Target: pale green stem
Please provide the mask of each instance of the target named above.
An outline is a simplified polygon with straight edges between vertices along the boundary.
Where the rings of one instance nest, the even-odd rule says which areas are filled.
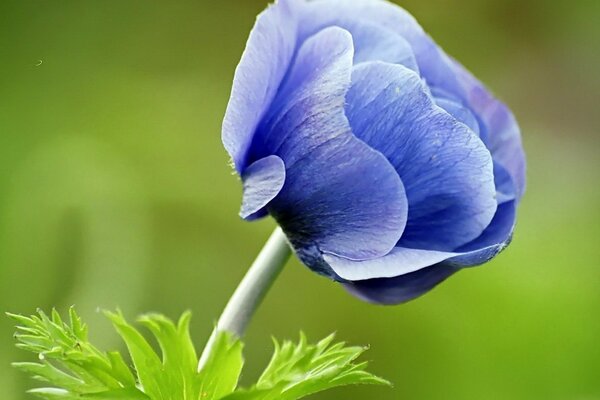
[[[265,295],[282,270],[291,255],[291,249],[282,230],[278,227],[273,233],[242,280],[227,304],[200,358],[199,369],[203,367],[207,360],[217,335],[220,331],[228,331],[239,337],[243,336],[250,321]]]

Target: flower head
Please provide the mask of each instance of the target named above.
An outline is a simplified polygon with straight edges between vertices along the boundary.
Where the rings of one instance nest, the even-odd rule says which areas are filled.
[[[241,217],[251,220],[271,214],[282,227],[300,260],[315,271],[343,283],[351,293],[369,301],[393,305],[423,294],[461,268],[485,264],[509,244],[515,224],[515,210],[525,186],[525,160],[518,126],[510,110],[459,64],[443,52],[404,9],[383,0],[280,0],[259,16],[237,70],[223,126],[223,141],[245,186]]]

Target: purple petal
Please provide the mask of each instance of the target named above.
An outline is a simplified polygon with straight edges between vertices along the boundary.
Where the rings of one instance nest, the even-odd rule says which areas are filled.
[[[321,24],[313,27],[313,32],[317,32],[329,26],[338,26],[350,32],[353,38],[355,53],[354,64],[370,61],[381,61],[403,65],[417,72],[420,71],[411,46],[401,35],[374,22],[367,21],[350,18],[344,18],[342,13],[338,13],[338,17],[334,20],[329,20],[329,25]],[[320,16],[316,21],[321,21],[324,16]]]
[[[255,162],[246,169],[242,177],[243,181],[243,200],[240,215],[243,219],[251,220],[258,219],[267,215],[265,208],[269,203],[282,189],[285,181],[286,172],[283,160],[275,155],[271,155]]]
[[[371,22],[395,32],[411,42],[423,36],[424,32],[415,19],[407,12],[398,6],[386,1],[378,0],[317,0],[305,2],[301,10],[301,23],[299,27],[299,35],[301,39],[307,37],[328,26],[343,24],[352,21]]]
[[[382,61],[402,65],[418,73],[419,69],[411,46],[403,37],[390,30],[377,25],[373,23],[349,21],[340,21],[337,25],[347,30],[352,34],[355,50],[354,64],[371,61]]]
[[[299,39],[325,26],[348,20],[367,22],[371,22],[398,34],[408,41],[412,48],[420,70],[421,75],[432,89],[440,89],[460,99],[461,103],[471,109],[480,122],[482,133],[482,139],[491,151],[494,159],[509,173],[517,192],[517,198],[521,197],[525,188],[525,160],[519,128],[513,115],[505,105],[492,96],[486,88],[463,67],[451,58],[427,35],[419,24],[407,11],[396,5],[384,0],[319,0],[306,3],[301,8],[302,15],[299,30]]]
[[[383,257],[364,261],[354,261],[339,257],[325,254],[324,259],[333,270],[342,280],[355,281],[377,278],[390,278],[407,274],[431,266],[447,259],[455,255],[453,253],[414,249],[399,247],[395,247],[391,252]]]
[[[485,129],[484,140],[491,152],[495,161],[501,165],[508,173],[512,179],[517,195],[517,199],[521,198],[525,189],[526,180],[525,175],[526,169],[524,152],[519,127],[514,116],[507,106],[491,95],[484,85],[458,63],[453,61],[452,67],[459,79],[469,105],[480,118]]]
[[[493,220],[480,237],[453,252],[440,252],[397,247],[389,254],[383,257],[366,261],[353,261],[338,257],[325,255],[324,259],[337,275],[343,280],[354,281],[367,280],[377,278],[390,278],[408,274],[442,262],[445,266],[449,266],[462,268],[480,265],[489,261],[501,252],[510,243],[515,224],[516,212],[515,201],[500,205]]]
[[[447,263],[454,266],[465,267],[470,267],[484,264],[492,259],[508,246],[511,240],[515,225],[516,213],[516,201],[511,201],[498,206],[498,210],[493,220],[480,237],[460,248],[455,251],[460,254],[448,260]]]
[[[456,76],[449,66],[451,62],[445,54],[425,32],[413,16],[400,7],[390,2],[382,0],[319,0],[305,3],[301,10],[302,15],[299,30],[299,38],[301,39],[327,26],[336,25],[344,21],[358,21],[374,23],[395,33],[406,39],[411,46],[422,74],[429,85],[448,88],[450,92],[455,92],[460,88]]]
[[[517,195],[514,183],[509,173],[499,163],[495,161],[494,164],[494,174],[496,189],[496,195],[498,204],[502,204],[517,199]]]
[[[365,276],[377,276],[376,279],[359,280],[343,283],[349,292],[361,299],[380,304],[398,304],[411,300],[424,294],[462,268],[476,266],[487,262],[499,254],[510,242],[515,223],[515,201],[500,205],[494,219],[480,237],[454,252],[431,252],[432,254],[415,253],[410,249],[400,249],[406,255],[400,256],[394,256],[396,249],[388,256],[375,260],[360,262],[353,262],[325,257],[334,271],[349,278]],[[408,273],[391,278],[387,278],[390,273],[403,270]],[[421,269],[416,269],[431,260],[431,265]]]
[[[282,190],[269,206],[269,210],[279,223],[301,257],[304,252],[314,254],[315,246],[319,252],[338,255],[357,260],[377,257],[387,254],[395,245],[404,229],[408,207],[403,185],[397,173],[385,157],[354,136],[344,113],[345,96],[350,84],[353,58],[352,38],[348,32],[338,27],[333,27],[324,30],[307,40],[299,50],[296,61],[276,102],[278,106],[259,131],[257,139],[260,144],[255,150],[257,156],[262,152],[278,155],[286,164],[286,181]]]
[[[353,84],[347,96],[346,113],[355,135],[386,156],[398,172],[405,186],[409,204],[408,224],[398,245],[411,248],[450,251],[477,238],[490,223],[496,210],[493,164],[490,154],[483,143],[471,130],[433,103],[423,83],[417,74],[403,66],[380,63],[365,63],[356,67],[353,74]]]
[[[437,105],[442,108],[451,115],[458,121],[462,122],[478,135],[480,134],[480,128],[477,119],[469,109],[463,105],[458,101],[440,97],[434,97],[434,100]]]
[[[345,288],[353,295],[363,300],[373,303],[387,305],[394,305],[406,302],[414,299],[428,292],[459,270],[460,268],[440,264],[394,278],[380,279],[374,279],[362,281],[352,282],[344,284]]]
[[[291,62],[296,46],[298,4],[294,1],[284,0],[272,5],[259,16],[249,38],[242,58],[236,70],[232,91],[223,124],[222,133],[223,144],[232,158],[238,172],[242,173],[246,166],[247,153],[252,141],[254,133],[262,117],[273,100]]]

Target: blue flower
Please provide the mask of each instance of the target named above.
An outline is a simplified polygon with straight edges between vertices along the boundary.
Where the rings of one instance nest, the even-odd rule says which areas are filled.
[[[282,228],[299,258],[311,269],[344,284],[350,292],[372,303],[397,304],[420,296],[462,268],[484,264],[509,244],[515,224],[515,210],[525,187],[525,160],[518,126],[510,110],[490,94],[480,82],[439,48],[408,12],[383,0],[279,0],[259,16],[235,75],[232,92],[223,125],[223,141],[243,182],[244,192],[241,216],[249,221],[271,214]]]

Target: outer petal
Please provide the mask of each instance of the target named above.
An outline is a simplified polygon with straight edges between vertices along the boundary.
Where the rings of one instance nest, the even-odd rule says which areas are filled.
[[[429,85],[442,87],[451,92],[456,92],[460,87],[454,73],[449,67],[450,60],[424,31],[412,15],[400,7],[390,2],[383,0],[317,0],[306,2],[301,9],[302,16],[299,28],[299,40],[327,26],[342,24],[346,21],[367,21],[375,23],[398,34],[407,40],[411,45],[422,75]]]
[[[386,156],[398,172],[405,186],[409,204],[409,213],[406,229],[400,241],[400,246],[419,249],[451,251],[478,237],[489,224],[496,211],[495,191],[492,158],[482,141],[465,125],[434,104],[419,76],[403,66],[380,63],[366,63],[354,68],[352,89],[348,92],[346,112],[355,135]]]
[[[511,240],[515,225],[516,215],[516,201],[510,201],[500,205],[494,219],[480,237],[457,250],[458,255],[446,261],[450,265],[462,267],[470,267],[480,265],[489,261],[497,255],[508,246]]]
[[[352,34],[355,50],[354,64],[370,61],[381,61],[403,65],[408,68],[418,72],[419,68],[411,46],[403,37],[390,30],[371,22],[343,21],[337,25],[347,30]]]
[[[241,174],[246,166],[246,156],[258,123],[273,100],[290,64],[296,47],[298,6],[294,0],[282,0],[271,6],[260,15],[251,33],[244,53],[236,71],[230,100],[227,109],[222,128],[222,139],[225,147],[232,158],[237,171]]]
[[[494,163],[494,174],[496,189],[496,193],[498,204],[502,204],[513,200],[517,200],[517,194],[513,179],[507,171],[496,160]]]
[[[411,45],[420,69],[421,75],[432,88],[438,88],[457,97],[464,105],[471,109],[479,120],[482,132],[482,138],[490,150],[494,158],[509,173],[517,192],[517,199],[522,196],[525,186],[525,160],[519,128],[513,115],[505,105],[492,96],[486,88],[463,67],[457,62],[451,59],[423,30],[416,20],[402,8],[385,0],[316,0],[303,4],[299,39],[326,26],[349,20],[366,21],[373,22],[404,37]]]
[[[378,304],[389,305],[393,305],[403,303],[414,299],[426,293],[459,270],[460,268],[438,264],[424,269],[394,278],[384,279],[375,279],[363,281],[351,282],[345,284],[346,289],[355,296],[363,300]]]
[[[493,155],[495,161],[507,171],[513,181],[518,200],[522,197],[525,189],[526,179],[525,175],[526,169],[525,155],[522,144],[520,130],[515,118],[507,106],[491,95],[484,85],[458,63],[453,60],[452,67],[459,79],[466,100],[471,108],[480,118],[485,131],[482,135],[483,139]]]
[[[370,61],[382,61],[391,63],[404,65],[408,68],[418,72],[419,70],[412,47],[401,35],[374,22],[355,19],[345,19],[341,18],[336,20],[330,26],[338,26],[350,32],[353,38],[355,53],[354,64]],[[327,26],[323,26],[320,30]]]
[[[348,32],[338,27],[333,27],[324,30],[307,40],[298,52],[297,58],[275,103],[278,107],[273,110],[258,132],[252,154],[258,158],[274,153],[283,160],[287,168],[285,186],[267,208],[279,223],[299,254],[310,267],[314,263],[303,255],[319,253],[337,254],[352,259],[369,259],[387,254],[395,245],[404,230],[407,212],[407,202],[402,183],[393,167],[384,156],[354,136],[344,112],[345,95],[350,84],[353,55],[352,38]]]
[[[337,275],[344,280],[351,281],[357,281],[378,278],[390,278],[407,274],[434,265],[455,255],[454,253],[414,249],[399,247],[395,247],[390,253],[383,257],[364,261],[353,261],[341,257],[330,255],[325,255],[324,259]]]
[[[282,159],[274,155],[272,155],[261,159],[253,163],[245,170],[242,178],[244,183],[244,193],[240,216],[245,219],[251,220],[266,216],[266,212],[265,208],[269,203],[282,190],[285,180],[285,165]]]
[[[430,252],[431,254],[421,254],[417,257],[413,250],[407,249],[395,249],[390,255],[377,260],[352,263],[342,259],[326,258],[332,268],[337,272],[359,277],[361,273],[375,271],[381,274],[378,279],[359,280],[352,282],[344,282],[345,287],[354,295],[364,300],[381,304],[398,304],[411,300],[424,294],[462,268],[476,266],[489,261],[501,252],[509,243],[512,237],[515,219],[515,201],[500,205],[493,221],[480,237],[455,252]],[[390,271],[402,271],[409,272],[392,278],[386,278]],[[413,264],[422,265],[432,260],[431,266],[416,270],[412,266]],[[399,256],[402,252],[406,255]]]
[[[480,128],[477,119],[473,114],[470,109],[462,105],[460,102],[453,100],[441,97],[434,97],[434,100],[437,105],[442,108],[450,114],[457,120],[463,123],[469,127],[472,131],[478,135],[480,134]]]

